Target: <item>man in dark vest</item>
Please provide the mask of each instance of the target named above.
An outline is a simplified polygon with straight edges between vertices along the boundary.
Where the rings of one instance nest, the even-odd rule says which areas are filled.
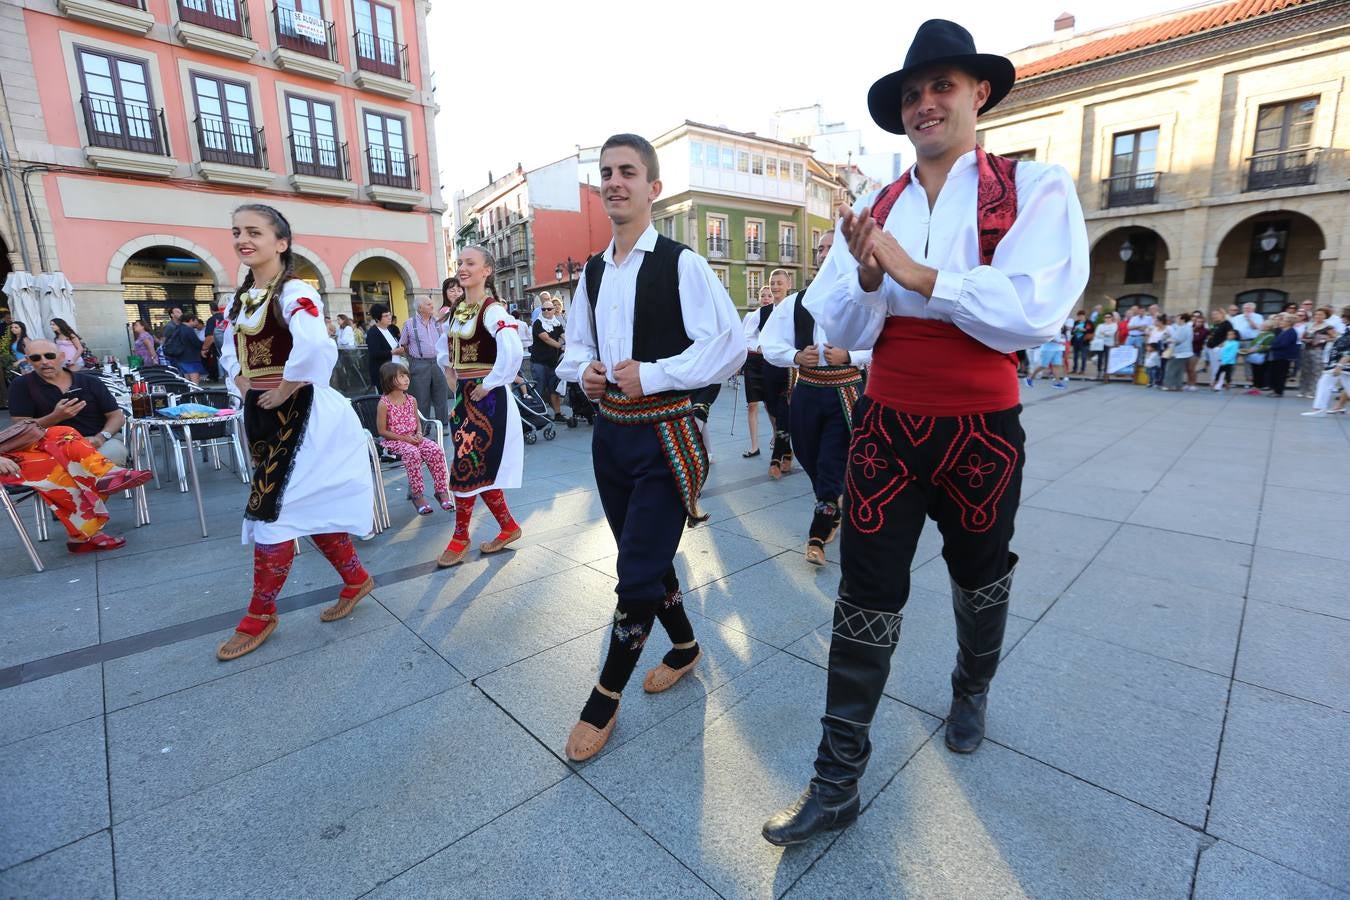
[[[1010,91],[1016,73],[1009,59],[977,53],[969,32],[952,22],[934,19],[921,25],[901,69],[878,80],[869,91],[869,111],[881,128],[911,138],[918,162],[895,183],[841,211],[836,246],[803,301],[832,345],[874,349],[865,394],[857,403],[847,465],[839,597],[835,606],[825,711],[813,778],[800,799],[765,822],[763,837],[777,845],[795,844],[856,820],[860,806],[858,785],[871,751],[869,730],[886,682],[908,592],[911,561],[927,516],[940,527],[952,589],[958,647],[945,740],[953,752],[971,753],[983,739],[988,690],[1000,657],[1015,557],[1009,550],[1019,498],[1024,457],[1015,353],[1053,338],[1078,299],[1089,276],[1086,229],[1071,177],[1059,166],[1003,160],[976,146],[976,119]]]
[[[609,649],[598,679],[566,744],[566,754],[577,762],[598,754],[614,730],[620,699],[657,618],[674,644],[658,666],[647,673],[643,689],[652,694],[669,689],[698,662],[700,651],[684,609],[673,562],[685,525],[701,519],[697,502],[707,471],[707,455],[696,425],[692,393],[722,382],[741,367],[747,354],[737,310],[705,259],[687,247],[658,234],[651,224],[651,207],[661,190],[658,159],[652,144],[635,134],[610,136],[600,151],[601,198],[614,230],[610,246],[588,262],[570,313],[566,351],[557,372],[561,380],[579,383],[588,397],[599,402],[599,417],[593,433],[593,464],[602,505],[618,546],[616,605]]]
[[[872,350],[848,350],[828,344],[823,330],[801,301],[806,292],[801,290],[777,304],[761,333],[761,346],[766,362],[796,372],[790,396],[788,417],[792,448],[811,480],[816,500],[804,555],[808,563],[820,566],[826,562],[825,545],[834,539],[840,524],[840,503],[844,488],[844,472],[852,426],[853,411],[863,383],[862,367],[870,364]]]

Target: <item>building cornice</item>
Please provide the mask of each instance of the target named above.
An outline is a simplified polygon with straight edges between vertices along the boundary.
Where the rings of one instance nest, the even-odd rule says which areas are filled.
[[[67,17],[122,31],[140,35],[147,35],[156,23],[153,14],[137,8],[106,0],[57,0],[57,6],[61,13]]]

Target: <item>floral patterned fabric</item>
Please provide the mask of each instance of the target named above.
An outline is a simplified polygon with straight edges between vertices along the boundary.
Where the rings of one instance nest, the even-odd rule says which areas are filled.
[[[98,533],[108,521],[109,515],[104,502],[106,497],[95,490],[96,481],[117,468],[73,428],[66,426],[49,427],[44,437],[28,448],[6,454],[20,465],[21,473],[13,476],[0,476],[0,482],[9,485],[23,485],[35,489],[65,527],[72,540],[82,541]]]

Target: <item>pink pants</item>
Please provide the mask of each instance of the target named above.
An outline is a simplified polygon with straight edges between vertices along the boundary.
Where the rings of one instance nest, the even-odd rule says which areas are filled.
[[[420,443],[415,445],[400,441],[393,441],[382,439],[381,445],[403,461],[413,498],[423,496],[425,487],[422,471],[423,463],[430,471],[433,479],[435,492],[448,494],[448,475],[444,450],[433,440],[423,437]]]

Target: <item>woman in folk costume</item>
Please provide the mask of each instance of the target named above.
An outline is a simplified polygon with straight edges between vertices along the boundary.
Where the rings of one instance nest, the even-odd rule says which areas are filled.
[[[451,417],[454,450],[450,464],[450,488],[456,499],[455,533],[437,562],[442,569],[461,563],[467,554],[472,510],[480,493],[499,525],[499,534],[479,547],[481,554],[497,553],[520,538],[523,532],[508,510],[502,489],[520,487],[523,467],[523,437],[519,413],[508,391],[521,366],[524,350],[517,330],[518,322],[495,296],[494,259],[484,248],[473,246],[462,250],[456,277],[465,294],[451,312],[448,325],[437,344],[438,361],[457,390]]]
[[[249,271],[230,308],[219,365],[244,396],[244,419],[254,471],[242,529],[243,542],[254,541],[254,590],[248,610],[233,634],[216,652],[220,660],[234,659],[259,647],[279,625],[275,601],[289,573],[297,539],[309,535],[345,583],[336,602],[322,611],[321,620],[328,622],[346,617],[375,584],[357,557],[349,533],[366,534],[372,527],[373,489],[364,432],[348,402],[328,385],[337,357],[336,345],[328,337],[319,296],[312,287],[295,277],[290,225],[281,213],[268,205],[248,204],[234,211],[232,232],[235,250]]]

